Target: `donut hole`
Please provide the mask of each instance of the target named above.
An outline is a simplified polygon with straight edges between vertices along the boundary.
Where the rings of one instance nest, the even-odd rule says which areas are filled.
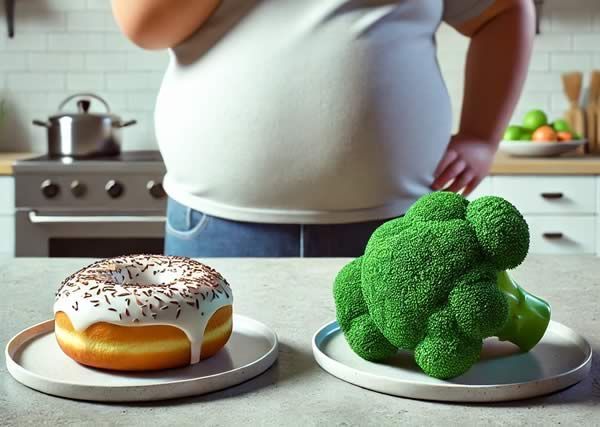
[[[120,285],[140,285],[145,286],[166,285],[177,282],[178,277],[178,273],[175,271],[165,269],[160,267],[154,268],[147,266],[142,267],[137,265],[132,264],[130,265],[121,265],[114,268],[110,273],[113,281]]]

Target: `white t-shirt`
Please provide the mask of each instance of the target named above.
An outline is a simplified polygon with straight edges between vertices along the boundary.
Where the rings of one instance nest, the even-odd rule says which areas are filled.
[[[218,10],[198,32],[171,51],[171,60],[162,84],[155,112],[157,138],[168,171],[163,184],[169,196],[183,204],[211,215],[239,221],[278,223],[348,223],[400,216],[420,196],[428,192],[434,169],[444,153],[451,134],[451,112],[449,99],[436,58],[435,33],[442,19],[454,26],[482,13],[494,0],[224,0]]]

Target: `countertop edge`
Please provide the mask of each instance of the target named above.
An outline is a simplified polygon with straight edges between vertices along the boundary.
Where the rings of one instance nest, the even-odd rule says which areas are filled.
[[[31,157],[39,155],[38,153],[28,152],[0,152],[0,176],[12,176],[14,173],[13,167],[13,163],[17,160],[25,159]]]

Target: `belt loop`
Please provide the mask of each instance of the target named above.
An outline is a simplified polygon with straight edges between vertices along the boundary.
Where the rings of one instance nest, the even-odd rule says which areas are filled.
[[[299,254],[300,258],[304,258],[304,224],[300,224],[300,228],[299,249],[300,249]]]
[[[193,209],[190,207],[185,206],[186,211],[185,216],[186,225],[186,229],[190,229],[191,228],[192,220],[192,215]]]

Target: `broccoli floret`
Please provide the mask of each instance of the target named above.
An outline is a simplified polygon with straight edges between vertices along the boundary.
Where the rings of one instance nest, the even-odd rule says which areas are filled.
[[[428,319],[427,328],[427,336],[420,342],[415,350],[415,360],[424,372],[431,376],[438,378],[451,378],[466,372],[472,365],[478,361],[482,346],[482,340],[469,338],[464,335],[458,326],[453,311],[447,307],[435,313]]]
[[[374,232],[367,245],[364,255],[344,268],[336,279],[334,294],[338,321],[352,349],[361,357],[375,361],[383,360],[399,349],[414,351],[416,363],[429,375],[444,380],[464,373],[478,360],[483,340],[491,335],[513,342],[526,351],[533,347],[544,334],[550,315],[547,303],[525,292],[509,279],[504,270],[519,265],[525,258],[530,243],[527,224],[516,208],[502,198],[487,196],[470,203],[460,195],[448,192],[436,192],[423,197],[412,206],[405,216],[385,223]]]
[[[383,336],[370,319],[367,307],[362,298],[360,283],[362,257],[359,257],[344,267],[337,276],[334,286],[334,296],[336,303],[337,320],[346,332],[346,339],[362,358],[370,360],[382,360],[394,354],[396,350]]]
[[[477,199],[468,205],[466,219],[472,226],[484,251],[494,262],[499,270],[515,268],[525,259],[529,246],[529,233],[527,224],[517,209],[511,204],[499,197],[487,196]]]

